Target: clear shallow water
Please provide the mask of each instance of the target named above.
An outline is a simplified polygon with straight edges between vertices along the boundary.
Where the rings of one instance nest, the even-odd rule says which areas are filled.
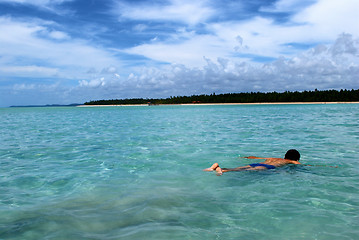
[[[357,239],[359,235],[359,152],[359,104],[343,105],[264,105],[242,106],[179,106],[71,108],[16,108],[0,109],[0,239],[270,239]],[[231,172],[220,176],[202,170],[217,161],[225,168],[249,164],[254,161],[237,157],[250,155],[270,157],[282,157],[289,148],[296,148],[302,153],[301,163],[320,165],[337,165],[339,168],[294,166],[259,172]]]

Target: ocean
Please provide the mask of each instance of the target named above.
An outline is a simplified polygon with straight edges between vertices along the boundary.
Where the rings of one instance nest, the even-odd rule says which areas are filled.
[[[295,105],[223,105],[80,107],[26,108],[0,108],[0,239],[207,239],[342,239],[359,239],[359,104],[299,104]],[[201,171],[216,162],[228,168],[246,165],[259,160],[240,158],[245,156],[272,157],[284,157],[285,152],[293,147],[301,153],[300,163],[317,166],[289,166],[263,171],[229,172],[219,176],[212,172]]]

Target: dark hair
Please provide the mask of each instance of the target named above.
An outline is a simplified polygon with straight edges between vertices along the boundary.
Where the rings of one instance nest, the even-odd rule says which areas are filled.
[[[287,159],[292,160],[299,161],[300,157],[300,153],[296,150],[295,149],[291,149],[286,152],[288,153],[286,153],[284,158]]]

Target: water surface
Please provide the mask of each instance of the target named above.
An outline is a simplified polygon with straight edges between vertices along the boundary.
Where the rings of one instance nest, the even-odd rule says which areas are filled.
[[[83,108],[68,107],[60,108],[12,108],[0,109],[0,239],[358,239],[359,235],[359,174],[359,104],[328,104],[324,105],[267,105],[99,107]],[[202,170],[217,161],[224,167],[235,167],[255,162],[239,156],[282,157],[290,147],[300,150],[302,163],[325,166],[312,167],[294,166],[259,172],[232,172],[219,176]]]

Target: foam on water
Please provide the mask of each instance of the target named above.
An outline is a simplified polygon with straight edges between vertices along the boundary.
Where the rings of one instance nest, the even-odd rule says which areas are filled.
[[[274,105],[234,106],[177,106],[82,108],[22,108],[0,109],[0,159],[0,239],[269,239],[357,239],[359,235],[358,151],[359,147],[359,104],[342,105]],[[282,157],[288,148],[297,148],[302,154],[301,162],[316,165],[335,165],[339,168],[294,166],[259,172],[231,172],[219,177],[212,173],[200,171],[215,162],[225,167],[234,167],[254,162],[251,160],[237,157],[250,155],[274,157]]]

